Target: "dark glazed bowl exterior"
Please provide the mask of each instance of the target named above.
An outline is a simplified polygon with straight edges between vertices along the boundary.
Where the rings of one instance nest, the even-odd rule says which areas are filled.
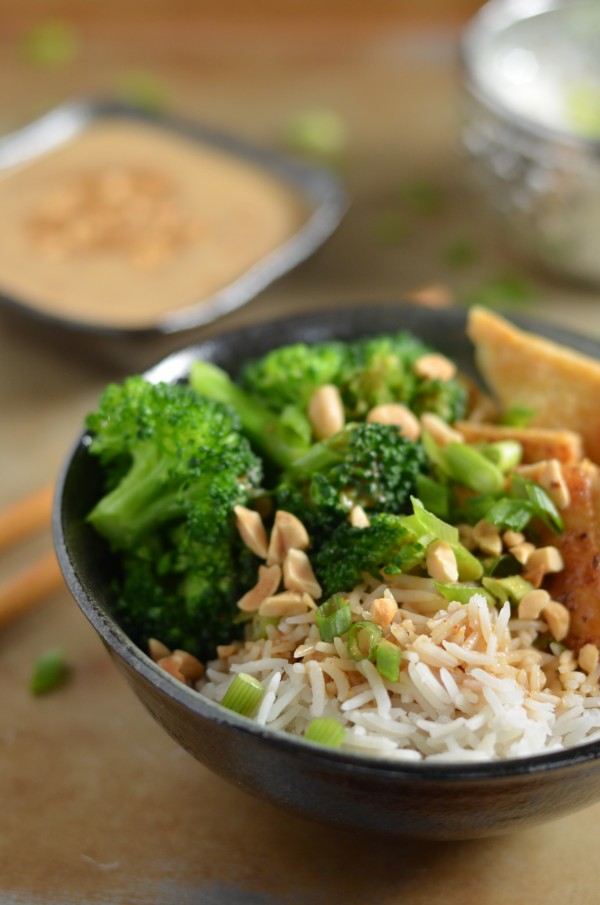
[[[222,708],[171,678],[134,645],[111,616],[110,566],[97,538],[83,521],[100,491],[97,463],[86,453],[86,436],[81,437],[69,457],[58,482],[54,515],[54,537],[60,564],[72,594],[142,703],[169,734],[206,766],[244,790],[317,821],[359,831],[437,839],[459,839],[498,834],[560,816],[600,800],[600,742],[541,756],[479,764],[403,764],[331,750],[257,725]],[[151,380],[184,379],[194,358],[210,359],[234,372],[246,361],[278,345],[299,340],[313,342],[334,337],[343,339],[407,328],[456,359],[465,372],[473,374],[472,350],[465,334],[465,313],[457,310],[434,311],[407,306],[366,305],[268,323],[227,334],[172,355],[147,373]],[[552,327],[519,319],[522,325],[599,358],[600,344]]]

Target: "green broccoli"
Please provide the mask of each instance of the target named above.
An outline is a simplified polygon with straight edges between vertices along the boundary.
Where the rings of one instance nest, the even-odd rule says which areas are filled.
[[[296,343],[277,348],[260,358],[249,363],[243,370],[239,381],[246,391],[257,398],[266,406],[277,413],[289,405],[306,407],[314,391],[324,384],[336,383],[339,375],[347,368],[349,357],[349,345],[340,341],[329,341],[310,345],[303,343]]]
[[[410,333],[400,332],[392,335],[377,336],[356,341],[350,345],[350,358],[346,368],[339,377],[338,381],[348,420],[364,419],[370,409],[379,405],[396,402],[404,403],[418,415],[426,411],[433,412],[448,421],[453,421],[464,416],[467,402],[467,391],[464,385],[455,378],[444,382],[422,378],[415,374],[414,366],[419,357],[434,351]]]
[[[350,591],[360,583],[365,574],[381,580],[382,575],[408,571],[421,562],[427,549],[418,543],[401,516],[389,513],[381,513],[370,516],[370,526],[363,528],[355,528],[347,522],[339,525],[325,541],[312,559],[316,574],[322,586],[325,598],[337,592]]]
[[[298,413],[297,419],[283,419],[235,383],[229,375],[220,367],[208,361],[198,360],[192,364],[189,380],[192,388],[203,397],[223,403],[234,409],[245,432],[256,447],[276,465],[285,468],[290,465],[310,448],[311,440],[311,430],[307,417]]]
[[[417,476],[428,469],[428,459],[421,444],[404,438],[395,426],[369,423],[348,425],[337,434],[316,444],[287,471],[275,492],[278,507],[292,512],[300,518],[306,526],[314,542],[325,536],[347,518],[352,506],[359,505],[369,512],[374,511],[401,513],[410,509],[410,496],[416,492]]]
[[[92,526],[106,538],[118,562],[115,610],[125,627],[140,644],[153,637],[203,656],[231,635],[236,601],[243,591],[235,579],[239,542],[232,510],[237,503],[247,504],[262,480],[262,466],[242,434],[236,414],[222,404],[200,397],[186,385],[151,384],[140,377],[131,377],[121,385],[110,385],[102,396],[97,411],[88,416],[87,425],[91,433],[89,453],[98,456],[106,476],[107,491],[87,517]]]

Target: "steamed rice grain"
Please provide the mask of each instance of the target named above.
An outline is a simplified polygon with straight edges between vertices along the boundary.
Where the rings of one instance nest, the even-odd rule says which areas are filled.
[[[386,637],[401,648],[402,666],[397,683],[384,679],[369,660],[352,661],[343,636],[325,644],[320,638],[313,613],[281,619],[279,626],[268,626],[265,639],[246,642],[227,657],[210,663],[198,689],[213,701],[220,702],[234,674],[246,671],[261,680],[266,690],[255,718],[259,724],[301,737],[315,717],[326,716],[338,720],[346,729],[343,750],[407,762],[424,760],[436,763],[475,762],[527,756],[567,748],[600,737],[599,667],[590,676],[583,673],[571,651],[540,652],[534,645],[539,634],[547,631],[544,621],[512,620],[509,603],[497,609],[475,592],[468,604],[444,603],[433,611],[428,588],[397,588],[392,586],[358,587],[349,596],[353,622],[369,619],[372,602],[390,592],[400,604]]]

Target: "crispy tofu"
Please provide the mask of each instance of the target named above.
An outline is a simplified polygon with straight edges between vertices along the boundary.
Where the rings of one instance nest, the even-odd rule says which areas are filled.
[[[596,462],[600,462],[600,362],[548,340],[517,328],[501,317],[483,308],[473,307],[469,314],[467,332],[475,347],[475,356],[478,367],[489,388],[504,410],[519,406],[534,410],[530,426],[571,431],[581,435],[586,455]]]
[[[562,465],[562,469],[570,494],[570,505],[561,512],[565,525],[564,533],[558,536],[550,534],[542,540],[558,547],[563,557],[564,571],[545,577],[544,586],[553,599],[563,603],[570,610],[570,630],[565,642],[569,648],[577,650],[589,642],[600,647],[600,470],[588,460],[577,464]]]
[[[517,428],[485,423],[476,423],[468,421],[458,421],[453,425],[463,436],[467,443],[492,442],[513,439],[521,443],[523,450],[523,463],[528,464],[551,459],[556,459],[562,463],[574,463],[583,459],[583,443],[580,435],[571,431],[540,428]]]

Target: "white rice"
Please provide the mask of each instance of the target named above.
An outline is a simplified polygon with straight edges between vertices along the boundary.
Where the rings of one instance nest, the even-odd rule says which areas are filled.
[[[232,656],[211,662],[197,690],[213,701],[220,702],[235,673],[246,672],[261,680],[266,689],[255,718],[259,724],[302,736],[314,718],[323,716],[337,719],[347,729],[342,749],[400,761],[475,762],[527,756],[566,748],[600,738],[600,667],[589,676],[582,672],[573,653],[555,646],[552,653],[538,651],[532,644],[540,633],[549,632],[544,621],[512,620],[508,603],[499,610],[489,606],[484,597],[475,593],[467,605],[451,602],[436,611],[421,587],[358,587],[349,597],[354,622],[369,618],[372,602],[387,592],[402,604],[384,636],[401,648],[402,666],[397,683],[383,679],[370,660],[352,661],[342,637],[329,644],[320,640],[314,612],[282,619],[278,627],[268,626],[266,639],[246,642]]]

